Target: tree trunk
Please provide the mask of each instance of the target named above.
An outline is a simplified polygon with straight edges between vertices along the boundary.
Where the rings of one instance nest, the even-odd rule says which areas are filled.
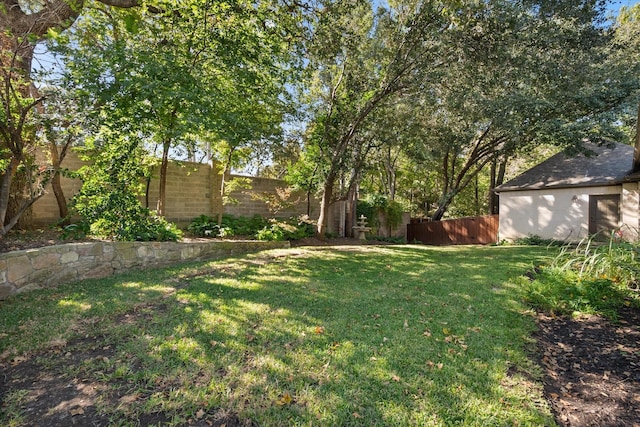
[[[57,145],[52,140],[49,145],[52,166],[55,170],[51,183],[52,187],[57,203],[61,220],[61,225],[69,225],[70,221],[68,208],[66,198],[62,189],[60,173],[60,166],[63,158],[58,151]]]
[[[636,129],[635,142],[634,155],[632,172],[636,172],[640,171],[640,102],[638,106],[637,116]]]
[[[321,201],[320,206],[320,211],[318,219],[317,230],[317,234],[318,238],[323,239],[327,230],[328,212],[333,194],[333,189],[335,182],[336,176],[330,175],[325,182],[323,188],[323,192]]]
[[[446,212],[448,208],[452,202],[455,196],[455,192],[451,192],[444,195],[442,200],[440,201],[436,210],[430,219],[433,221],[440,221]]]
[[[165,140],[163,143],[163,149],[159,181],[159,195],[157,205],[157,213],[161,216],[165,216],[166,204],[166,185],[168,165],[168,157],[170,146],[171,145],[170,140]]]
[[[6,226],[8,222],[7,214],[9,203],[13,178],[18,167],[22,162],[21,158],[16,156],[12,156],[9,163],[0,181],[0,225],[2,228],[0,232],[0,236],[4,236],[11,229]]]
[[[346,211],[344,229],[345,227],[345,237],[354,237],[353,228],[356,224],[357,195],[357,185],[354,183],[352,183],[349,188],[346,199]]]
[[[498,165],[498,160],[494,160],[491,164],[491,176],[489,196],[489,214],[499,214],[499,196],[494,191],[496,187],[500,185],[504,182],[504,178],[506,171],[506,160],[501,160]]]

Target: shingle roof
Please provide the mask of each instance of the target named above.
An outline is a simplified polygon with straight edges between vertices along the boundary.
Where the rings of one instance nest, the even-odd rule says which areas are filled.
[[[611,185],[626,181],[635,181],[640,180],[640,176],[636,174],[630,175],[632,167],[634,147],[617,143],[601,145],[586,142],[585,146],[596,155],[588,157],[583,154],[572,156],[562,153],[557,154],[504,184],[497,187],[495,191],[500,192],[533,189],[595,186],[600,185]]]

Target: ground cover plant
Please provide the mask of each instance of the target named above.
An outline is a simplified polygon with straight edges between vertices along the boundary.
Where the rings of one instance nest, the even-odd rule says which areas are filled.
[[[552,315],[569,315],[596,314],[615,319],[621,307],[633,305],[640,306],[640,298],[638,284],[640,277],[640,261],[638,257],[640,250],[639,244],[619,240],[614,232],[607,242],[598,241],[597,236],[584,239],[577,244],[566,244],[561,247],[559,252],[549,265],[539,266],[527,273],[528,283],[523,279],[524,298],[536,309]]]
[[[0,302],[0,364],[4,374],[0,381],[0,424],[5,425],[286,425],[554,425],[536,378],[541,371],[530,359],[532,319],[524,314],[512,278],[549,258],[546,248],[513,246],[437,248],[418,246],[345,246],[329,248],[295,248],[200,264],[135,273],[39,291]]]

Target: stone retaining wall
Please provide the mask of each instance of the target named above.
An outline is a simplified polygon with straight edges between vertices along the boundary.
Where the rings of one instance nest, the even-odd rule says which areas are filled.
[[[204,241],[202,242],[97,242],[73,243],[12,252],[0,254],[0,301],[11,295],[32,290],[90,278],[100,278],[134,269],[166,266],[182,262],[215,259],[227,256],[269,249],[288,248],[290,242],[226,241]]]

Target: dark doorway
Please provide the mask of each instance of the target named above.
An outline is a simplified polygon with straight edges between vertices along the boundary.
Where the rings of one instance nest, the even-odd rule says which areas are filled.
[[[619,227],[620,219],[620,195],[590,195],[589,200],[589,233],[593,235],[599,233],[608,237],[610,233]]]

